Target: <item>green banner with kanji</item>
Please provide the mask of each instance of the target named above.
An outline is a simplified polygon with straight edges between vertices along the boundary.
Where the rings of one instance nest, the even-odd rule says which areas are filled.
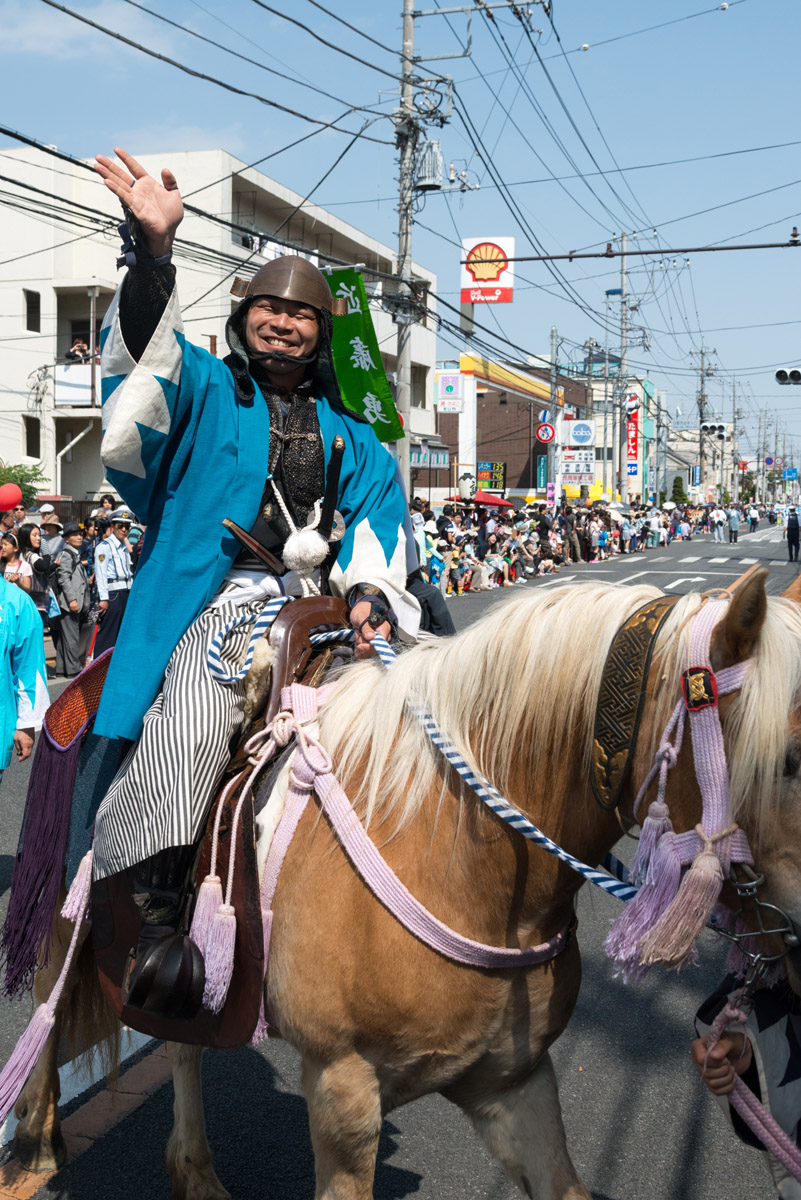
[[[367,419],[382,442],[394,441],[404,437],[404,432],[393,401],[389,383],[384,370],[361,272],[350,269],[331,271],[329,278],[332,294],[347,304],[347,315],[334,316],[332,350],[335,369],[345,406]]]

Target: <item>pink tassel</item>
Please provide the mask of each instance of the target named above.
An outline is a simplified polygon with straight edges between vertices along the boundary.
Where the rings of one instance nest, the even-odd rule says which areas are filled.
[[[266,910],[262,907],[261,911],[263,934],[265,977],[262,992],[258,1022],[249,1043],[250,1047],[256,1047],[269,1036],[269,1026],[266,1018],[265,1007],[266,974],[269,955],[273,916],[272,910]]]
[[[651,803],[646,819],[641,827],[637,851],[629,872],[629,880],[635,886],[639,886],[645,881],[651,861],[663,834],[674,831],[667,806],[659,797]]]
[[[675,834],[670,830],[662,836],[649,865],[648,876],[635,897],[628,903],[614,924],[604,944],[606,953],[621,967],[627,982],[636,981],[632,972],[640,960],[639,946],[642,939],[659,919],[674,899],[678,891],[681,878],[681,863],[675,850]]]
[[[84,921],[88,916],[88,904],[91,884],[92,864],[92,851],[90,850],[82,859],[61,911],[62,918],[74,923]]]
[[[220,877],[215,875],[207,875],[203,881],[199,890],[191,923],[190,936],[197,946],[204,952],[214,918],[220,906],[224,903]]]
[[[44,1003],[38,1007],[5,1066],[0,1074],[0,1122],[4,1121],[20,1094],[33,1070],[54,1025],[55,1015],[50,1009],[48,1004]]]
[[[233,972],[235,943],[237,926],[235,909],[231,905],[222,903],[213,919],[204,950],[206,977],[203,1005],[216,1015],[224,1006]]]
[[[641,961],[648,966],[658,963],[678,968],[688,962],[694,953],[696,941],[718,902],[723,880],[723,874],[720,861],[709,843],[695,858],[690,869],[685,875],[675,899],[640,943]]]

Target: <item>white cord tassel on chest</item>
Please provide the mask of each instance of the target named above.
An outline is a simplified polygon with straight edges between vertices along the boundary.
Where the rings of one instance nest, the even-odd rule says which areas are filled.
[[[282,513],[291,531],[282,551],[283,561],[287,568],[296,572],[299,576],[304,596],[320,595],[320,590],[310,577],[313,570],[322,565],[329,552],[329,544],[317,530],[321,516],[321,501],[316,501],[314,505],[314,523],[299,530],[294,523],[279,489],[273,484],[273,491]]]

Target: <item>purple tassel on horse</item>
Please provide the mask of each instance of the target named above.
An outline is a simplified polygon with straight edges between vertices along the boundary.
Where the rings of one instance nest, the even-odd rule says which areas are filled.
[[[620,966],[627,981],[635,981],[645,973],[636,971],[640,964],[640,942],[675,898],[680,885],[682,865],[675,849],[675,834],[671,830],[663,834],[650,861],[646,880],[634,898],[626,906],[615,922],[604,944],[606,954]]]
[[[662,788],[659,795],[650,805],[646,819],[642,825],[636,854],[629,872],[629,881],[636,887],[644,883],[648,875],[651,862],[662,836],[666,833],[674,831],[667,806],[661,798]]]
[[[49,937],[63,878],[74,784],[84,735],[94,719],[112,651],[107,651],[69,685],[47,711],[35,754],[28,790],[24,819],[13,873],[8,910],[0,938],[0,955],[5,963],[5,992],[11,999],[31,988],[42,947],[45,966],[49,960]]]

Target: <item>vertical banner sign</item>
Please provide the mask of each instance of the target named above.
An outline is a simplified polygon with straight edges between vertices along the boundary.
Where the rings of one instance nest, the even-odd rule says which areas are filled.
[[[638,460],[638,411],[634,411],[627,419],[626,428],[627,454],[627,462],[636,464]]]
[[[332,353],[337,378],[345,405],[368,421],[382,442],[399,440],[405,436],[391,393],[382,362],[361,273],[354,270],[331,271],[329,282],[333,296],[346,301],[347,314],[333,317]]]
[[[541,454],[537,456],[537,482],[536,484],[537,490],[542,490],[546,487],[547,479],[547,455]]]
[[[513,299],[514,263],[509,261],[515,257],[515,238],[500,237],[496,238],[470,238],[462,240],[460,295],[460,304],[487,303],[511,303]]]

